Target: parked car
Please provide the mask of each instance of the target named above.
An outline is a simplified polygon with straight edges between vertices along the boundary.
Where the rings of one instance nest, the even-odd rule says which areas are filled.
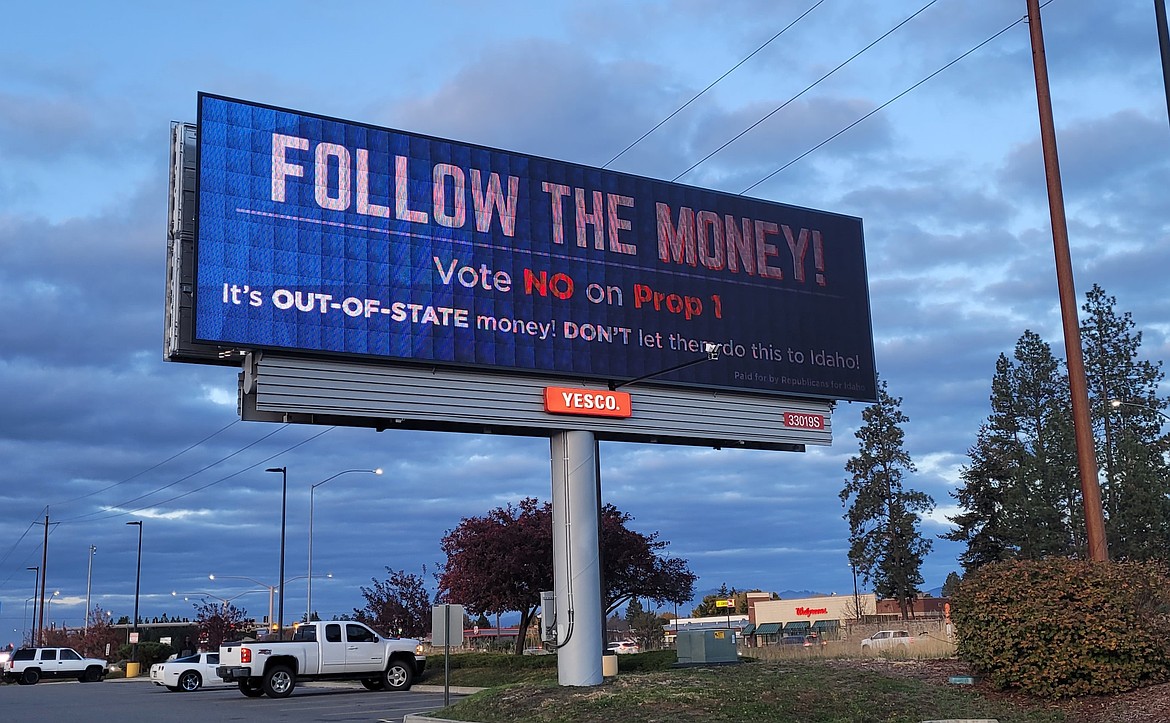
[[[219,664],[219,652],[209,653],[205,652],[176,658],[152,665],[150,671],[150,679],[157,685],[166,687],[169,691],[176,692],[180,691],[193,692],[206,685],[225,685],[216,674],[216,669]]]
[[[640,645],[635,641],[625,640],[612,642],[607,647],[607,652],[612,653],[623,654],[636,653],[640,652]]]
[[[791,635],[780,637],[779,644],[783,646],[800,646],[806,648],[819,648],[828,644],[816,634],[810,634],[806,635]]]
[[[907,630],[882,630],[861,641],[861,650],[863,654],[878,653],[884,651],[895,651],[905,653],[915,644],[915,640]]]
[[[22,648],[13,652],[11,658],[4,664],[3,679],[26,685],[34,685],[43,678],[76,678],[82,682],[100,682],[105,676],[109,666],[104,659],[86,658],[70,648],[44,647],[46,648]]]

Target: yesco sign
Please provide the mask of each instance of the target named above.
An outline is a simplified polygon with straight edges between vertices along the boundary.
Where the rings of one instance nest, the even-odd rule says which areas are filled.
[[[199,98],[195,339],[213,344],[289,350],[326,356],[358,356],[483,369],[503,369],[613,381],[653,376],[652,382],[776,394],[867,400],[876,395],[861,220],[581,166],[202,94]],[[658,374],[701,357],[706,344],[718,345],[719,360]]]

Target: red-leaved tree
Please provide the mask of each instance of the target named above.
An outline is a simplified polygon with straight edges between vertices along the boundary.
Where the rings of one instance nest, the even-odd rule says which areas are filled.
[[[245,610],[236,606],[229,602],[210,602],[205,600],[194,605],[199,636],[199,648],[217,652],[222,642],[238,640],[250,631],[245,630],[245,624],[249,619]]]
[[[439,599],[466,605],[472,613],[500,614],[519,610],[520,618],[517,641],[523,641],[539,605],[539,592],[553,589],[552,526],[552,504],[525,497],[519,504],[493,509],[484,516],[465,518],[442,539],[441,545],[448,559],[439,576]],[[667,558],[660,554],[669,543],[658,539],[657,532],[647,536],[629,529],[626,525],[633,518],[609,504],[602,506],[600,539],[606,615],[635,596],[658,602],[684,602],[692,597],[696,578],[682,558]],[[515,652],[521,654],[523,645],[517,644]]]
[[[430,627],[431,601],[421,576],[386,567],[389,578],[383,581],[372,578],[373,587],[362,586],[360,590],[367,604],[363,609],[354,609],[354,615],[356,619],[386,634],[420,638],[426,635]]]

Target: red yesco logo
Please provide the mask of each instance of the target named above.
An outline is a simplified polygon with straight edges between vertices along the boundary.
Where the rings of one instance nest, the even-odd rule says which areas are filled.
[[[794,612],[798,616],[804,616],[808,617],[814,615],[820,615],[827,614],[827,608],[817,608],[797,607]]]

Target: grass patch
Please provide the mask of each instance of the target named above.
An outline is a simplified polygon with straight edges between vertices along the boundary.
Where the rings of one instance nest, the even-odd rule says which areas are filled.
[[[916,723],[923,720],[957,718],[994,718],[1003,723],[1059,723],[1067,720],[1060,710],[1029,709],[984,698],[977,691],[933,684],[915,679],[889,677],[873,671],[842,668],[812,656],[793,660],[759,660],[731,666],[672,669],[674,651],[619,656],[619,675],[599,686],[586,688],[560,687],[556,681],[556,656],[488,656],[454,662],[463,655],[452,656],[452,685],[478,685],[467,681],[512,678],[431,715],[448,719],[486,723],[609,723],[618,720],[628,723],[676,723],[765,721],[783,723]],[[442,656],[434,656],[427,662],[434,667],[424,682],[443,682]],[[497,669],[491,675],[480,668]]]
[[[491,688],[525,682],[551,681],[554,685],[557,680],[557,657],[553,655],[539,655],[517,656],[513,654],[491,653],[455,653],[450,656],[450,685],[487,688]],[[428,654],[427,666],[419,683],[442,685],[444,681],[444,657],[441,652]]]

